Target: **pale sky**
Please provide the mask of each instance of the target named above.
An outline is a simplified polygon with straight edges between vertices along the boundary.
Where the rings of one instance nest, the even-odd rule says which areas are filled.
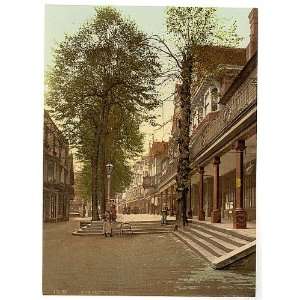
[[[56,43],[62,41],[65,33],[72,33],[77,31],[81,24],[93,17],[94,13],[94,6],[76,5],[46,5],[45,8],[45,67],[52,64],[52,54],[55,47]],[[123,15],[129,17],[135,21],[140,29],[149,34],[160,34],[165,32],[165,7],[153,6],[149,7],[127,6],[117,6],[116,8],[120,10]],[[217,14],[220,18],[224,18],[225,22],[233,19],[237,21],[239,35],[245,39],[240,46],[245,47],[249,41],[249,25],[248,16],[251,9],[245,8],[218,8]],[[144,126],[140,129],[146,134],[145,145],[145,151],[147,151],[149,141],[153,132],[155,140],[163,140],[167,141],[170,135],[171,125],[170,121],[163,129],[157,130],[149,126]],[[163,109],[163,114],[164,118],[159,117],[157,121],[161,123],[171,119],[173,112],[173,105],[172,101],[164,102]],[[174,91],[174,87],[169,85],[160,95],[164,98]],[[162,108],[158,108],[157,114],[162,115]]]

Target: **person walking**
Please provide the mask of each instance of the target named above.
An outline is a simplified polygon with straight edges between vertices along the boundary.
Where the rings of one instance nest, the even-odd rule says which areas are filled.
[[[107,209],[105,212],[103,226],[104,234],[106,238],[109,234],[111,238],[112,236],[112,229],[111,220],[112,222],[111,214]]]
[[[167,223],[167,218],[168,208],[166,204],[165,202],[162,208],[162,212],[161,225],[166,225]]]

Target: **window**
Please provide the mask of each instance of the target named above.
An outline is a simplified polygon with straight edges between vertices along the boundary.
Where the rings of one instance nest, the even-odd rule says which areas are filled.
[[[48,180],[46,181],[50,182],[53,182],[54,180],[54,162],[51,160],[49,160],[48,163],[48,173],[47,171],[48,175]]]
[[[204,111],[203,107],[200,107],[198,110],[198,123],[201,123],[203,119],[204,115],[203,117]]]
[[[209,108],[210,103],[209,94],[209,90],[204,96],[204,115],[206,116],[210,111],[210,106]]]
[[[218,107],[218,92],[217,88],[213,88],[211,91],[212,107],[212,111],[217,111]]]
[[[61,183],[65,183],[64,180],[64,168],[61,168],[60,177],[60,181]]]

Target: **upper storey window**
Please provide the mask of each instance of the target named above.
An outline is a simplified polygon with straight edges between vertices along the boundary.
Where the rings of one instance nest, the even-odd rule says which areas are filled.
[[[217,88],[212,88],[211,91],[211,95],[212,107],[212,111],[214,111],[218,110],[218,100],[219,102],[218,92]]]
[[[210,114],[211,109],[211,105],[210,96],[209,89],[204,96],[204,111],[205,117],[209,112]]]
[[[205,116],[211,112],[219,110],[218,109],[218,99],[219,101],[218,93],[218,89],[214,87],[210,87],[204,95],[203,103],[203,107],[204,113]]]

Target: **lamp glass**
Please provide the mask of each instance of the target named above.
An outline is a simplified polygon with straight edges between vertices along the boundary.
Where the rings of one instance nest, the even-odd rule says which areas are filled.
[[[107,173],[109,176],[112,172],[113,166],[111,163],[107,163],[106,166]]]

